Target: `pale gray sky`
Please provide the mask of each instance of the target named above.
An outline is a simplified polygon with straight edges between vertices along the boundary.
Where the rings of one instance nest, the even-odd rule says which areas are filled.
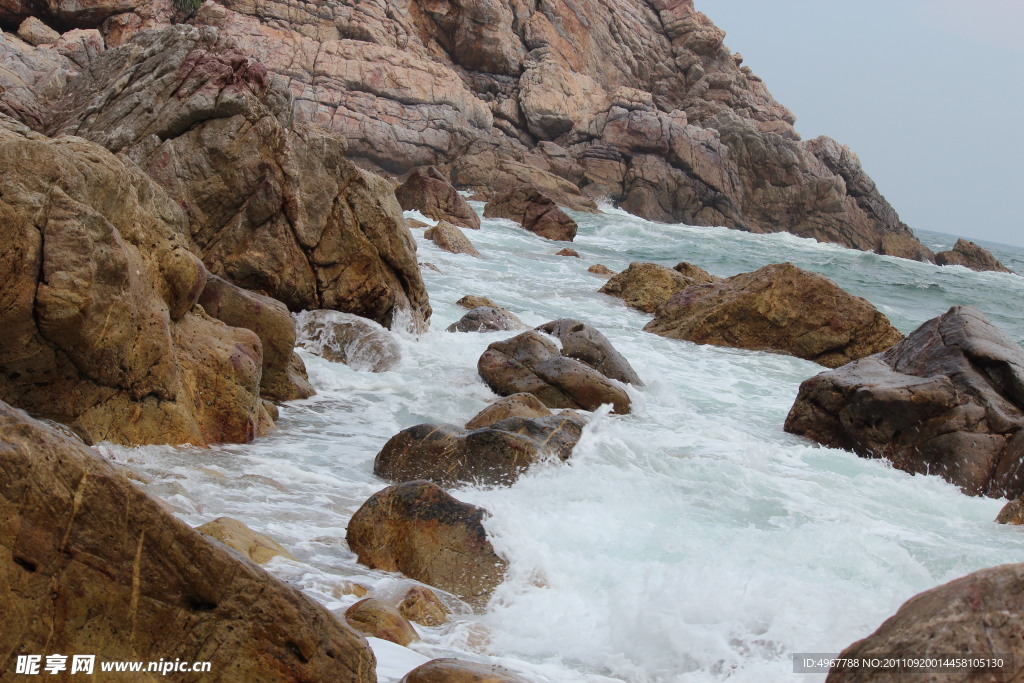
[[[696,7],[727,32],[726,46],[744,55],[745,63],[763,78],[773,95],[797,115],[796,128],[806,140],[824,133],[851,147],[884,194],[911,227],[1024,246],[1024,0],[695,0]]]

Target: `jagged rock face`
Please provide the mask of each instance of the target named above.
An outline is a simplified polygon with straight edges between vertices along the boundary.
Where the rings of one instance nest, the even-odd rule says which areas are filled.
[[[806,436],[824,445],[852,450],[866,457],[884,457],[906,472],[938,474],[971,495],[1019,498],[1024,492],[1024,352],[1014,340],[988,322],[978,310],[964,305],[928,322],[886,352],[810,378],[803,383],[785,424],[786,431]]]
[[[5,181],[0,207],[4,229],[0,234],[0,270],[9,277],[0,296],[0,398],[31,412],[68,424],[88,439],[132,443],[182,443],[245,442],[263,433],[273,424],[260,400],[263,347],[256,333],[216,321],[195,305],[206,283],[207,271],[182,238],[186,223],[180,208],[138,168],[90,142],[75,138],[47,139],[0,115],[0,175]]]
[[[935,262],[939,265],[961,265],[976,271],[992,271],[1009,273],[1013,272],[997,260],[990,252],[979,245],[964,239],[958,239],[953,248],[935,255]]]
[[[140,35],[137,40],[99,55],[79,74],[70,77],[47,122],[48,132],[79,135],[131,158],[174,198],[187,214],[192,244],[210,270],[238,285],[281,300],[292,310],[327,308],[359,314],[389,326],[398,323],[422,330],[431,312],[415,258],[415,245],[390,186],[381,178],[357,168],[345,158],[345,141],[316,127],[293,123],[290,96],[265,70],[209,28],[177,27]]]
[[[480,229],[479,216],[439,170],[433,167],[414,170],[405,181],[396,190],[396,197],[404,210],[416,210],[428,217],[438,220],[445,220],[458,227]]]
[[[452,593],[475,607],[483,607],[503,577],[507,563],[496,555],[483,527],[484,509],[457,500],[433,483],[418,481],[387,487],[367,500],[349,521],[347,543],[360,562],[372,568],[401,572],[411,578]]]
[[[1019,663],[1024,654],[1024,644],[1020,635],[1024,629],[1024,564],[1007,564],[977,572],[917,595],[906,602],[872,634],[846,648],[838,657],[857,659],[885,657],[899,652],[914,658],[926,658],[959,653],[972,657],[1001,657],[1006,662],[1004,668],[908,675],[907,670],[861,667],[833,668],[826,679],[828,683],[898,683],[913,677],[924,680],[1013,681],[1019,679]]]
[[[587,422],[578,414],[570,411],[555,416],[531,418],[509,417],[482,428],[467,431],[454,425],[421,424],[404,430],[389,440],[374,460],[374,473],[387,480],[399,482],[425,479],[443,486],[450,486],[460,483],[474,483],[488,485],[510,485],[532,465],[547,456],[567,461]]]
[[[829,279],[786,263],[766,266],[756,271],[702,285],[694,285],[675,294],[657,309],[656,317],[643,329],[662,336],[705,344],[755,350],[780,351],[834,368],[888,348],[904,337],[883,314],[865,300],[845,292]]]
[[[180,521],[157,501],[148,497],[92,450],[59,435],[0,402],[0,536],[0,601],[5,626],[0,631],[0,670],[11,672],[17,653],[92,653],[101,661],[164,660],[210,661],[213,677],[250,681],[299,680],[375,681],[375,657],[365,641],[308,598]]]
[[[686,0],[655,0],[643,3],[556,0],[538,7],[515,0],[348,0],[336,3],[299,3],[294,0],[231,0],[202,6],[190,22],[214,26],[272,72],[286,77],[301,117],[342,134],[350,143],[352,157],[397,174],[425,165],[446,166],[458,186],[503,191],[524,183],[539,187],[564,205],[581,208],[589,197],[608,197],[628,210],[653,219],[735,227],[758,232],[786,231],[882,253],[930,260],[930,253],[907,230],[849,151],[828,139],[802,142],[793,129],[794,115],[772,98],[763,82],[723,45],[724,34]],[[103,29],[113,45],[130,39],[135,31],[171,21],[167,0],[150,0],[107,20]]]

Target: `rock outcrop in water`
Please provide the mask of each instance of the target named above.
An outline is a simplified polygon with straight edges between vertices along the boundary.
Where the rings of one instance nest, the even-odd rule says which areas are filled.
[[[503,309],[490,306],[478,306],[468,312],[457,321],[446,328],[446,332],[475,332],[506,331],[525,327],[520,321]]]
[[[414,170],[402,184],[395,191],[396,197],[404,210],[415,210],[432,219],[446,221],[459,228],[480,229],[480,218],[442,173],[433,167]]]
[[[723,44],[724,34],[686,0],[641,3],[558,0],[537,8],[508,0],[421,2],[381,0],[310,4],[287,0],[253,3],[233,1],[202,5],[187,21],[219,28],[221,38],[287,81],[298,116],[347,138],[352,158],[395,174],[431,164],[450,172],[456,186],[501,192],[526,183],[552,195],[561,205],[583,208],[590,198],[607,197],[629,211],[656,220],[727,226],[754,232],[783,231],[892,255],[929,260],[932,254],[914,238],[847,148],[825,137],[803,142],[793,128],[794,116],[771,97],[764,83]],[[45,18],[60,27],[101,28],[109,45],[120,45],[145,30],[187,18],[166,0],[105,2],[81,11],[75,6],[51,3],[42,9]],[[39,3],[9,0],[0,18],[9,25],[39,11]]]
[[[643,383],[630,363],[613,346],[604,334],[595,328],[579,320],[567,318],[563,318],[540,325],[535,330],[552,336],[560,341],[562,355],[580,361],[609,378],[637,386],[643,386]]]
[[[342,363],[361,371],[382,372],[395,368],[401,361],[401,348],[394,336],[380,325],[355,315],[336,311],[322,311],[305,311],[297,315],[298,344],[309,351],[330,361]]]
[[[970,495],[1019,497],[1024,495],[1024,351],[1013,339],[987,321],[977,309],[961,305],[926,323],[889,350],[804,381],[784,426],[787,431],[808,437],[827,446],[852,450],[863,456],[888,458],[897,468],[911,473],[938,474]]]
[[[435,226],[427,229],[424,234],[425,238],[431,241],[441,249],[448,252],[457,254],[464,253],[476,257],[480,256],[478,251],[461,229],[444,220],[439,220]]]
[[[935,254],[935,262],[939,265],[961,265],[976,271],[991,271],[1009,273],[1013,272],[997,260],[990,252],[979,245],[961,238],[957,240],[953,249]]]
[[[98,661],[210,661],[212,678],[245,681],[293,680],[367,682],[375,680],[375,658],[366,642],[313,601],[191,528],[137,488],[95,452],[48,429],[5,404],[0,404],[0,506],[4,521],[0,528],[0,609],[4,619],[0,634],[0,671],[13,672],[16,654],[96,654]]]
[[[909,679],[1008,682],[1018,680],[1024,651],[1021,635],[1024,630],[1024,564],[1007,564],[977,572],[917,595],[905,603],[871,635],[849,646],[840,654],[839,658],[869,659],[899,656],[925,659],[938,657],[1003,658],[1004,667],[945,669],[932,667],[923,672],[911,673],[907,669],[876,667],[833,667],[827,678],[827,683],[900,683]]]
[[[849,294],[824,277],[785,263],[766,266],[761,269],[704,285],[692,286],[674,295],[658,308],[655,318],[643,330],[667,337],[700,343],[754,350],[780,351],[833,368],[886,349],[904,337],[882,313],[864,299]]]
[[[423,479],[445,486],[467,483],[486,485],[510,485],[531,466],[547,457],[563,461],[568,459],[587,421],[579,414],[568,411],[553,416],[531,418],[509,417],[486,426],[468,431],[454,425],[440,424],[422,424],[403,430],[389,440],[374,459],[374,474],[391,481],[401,482]]]
[[[345,620],[348,625],[365,635],[378,638],[406,646],[412,642],[420,639],[415,629],[406,617],[400,613],[397,608],[384,601],[373,598],[365,598],[348,608],[345,613]]]
[[[413,670],[401,679],[400,683],[527,683],[527,680],[501,667],[493,665],[488,665],[449,658],[442,658],[429,661]]]
[[[676,293],[693,285],[710,283],[722,279],[711,275],[699,267],[688,264],[679,264],[688,267],[686,275],[676,269],[672,269],[652,263],[633,262],[625,271],[612,276],[599,292],[620,298],[629,306],[648,313],[654,313],[658,307]]]
[[[273,422],[260,400],[263,352],[259,336],[246,328],[228,326],[209,316],[196,304],[207,283],[207,270],[186,246],[186,218],[176,203],[132,164],[81,138],[47,139],[0,115],[0,176],[5,180],[0,206],[4,228],[0,236],[0,270],[7,276],[0,307],[0,398],[29,412],[68,424],[89,440],[135,444],[245,442],[267,431]]]
[[[489,201],[484,208],[484,216],[490,218],[506,218],[517,222],[525,229],[549,240],[562,241],[571,241],[575,238],[578,226],[557,204],[552,198],[533,187],[521,186],[510,190],[500,193]]]
[[[527,393],[518,393],[500,399],[483,409],[466,423],[465,428],[471,430],[489,426],[495,423],[510,417],[531,418],[549,417],[553,414],[535,395]]]
[[[400,572],[411,578],[452,593],[477,608],[482,608],[504,576],[506,562],[496,555],[483,527],[484,509],[457,500],[433,483],[418,481],[388,487],[369,498],[352,517],[348,526],[347,539],[350,549],[357,554],[359,562],[372,568]]]

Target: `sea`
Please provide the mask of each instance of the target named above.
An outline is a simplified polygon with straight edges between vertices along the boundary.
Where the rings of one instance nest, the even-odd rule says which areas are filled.
[[[337,589],[347,581],[359,582],[384,599],[397,597],[413,581],[359,565],[345,543],[347,521],[366,499],[388,484],[372,474],[373,458],[392,435],[417,423],[463,423],[496,398],[477,375],[476,361],[487,346],[513,332],[449,333],[444,329],[466,312],[455,303],[466,294],[489,297],[532,326],[569,316],[599,328],[636,369],[646,386],[630,389],[634,411],[624,417],[597,410],[567,464],[538,464],[509,488],[464,487],[452,491],[457,498],[486,508],[488,537],[510,568],[483,613],[475,613],[443,593],[455,613],[443,627],[416,627],[421,639],[407,648],[372,638],[381,682],[393,682],[428,658],[453,657],[499,665],[537,682],[823,681],[825,673],[795,673],[794,655],[837,652],[878,628],[909,597],[984,567],[1024,561],[1024,528],[994,524],[1004,500],[968,497],[938,477],[908,475],[881,461],[823,447],[782,430],[801,382],[824,368],[786,355],[704,346],[642,332],[650,317],[598,291],[606,280],[586,270],[598,262],[618,272],[637,260],[671,266],[686,260],[723,277],[786,261],[828,277],[879,307],[904,334],[955,305],[972,304],[1020,343],[1024,343],[1024,277],[938,266],[858,251],[782,233],[760,236],[722,228],[653,223],[607,206],[602,214],[576,214],[578,259],[554,254],[567,244],[544,240],[503,219],[483,219],[481,231],[466,231],[482,258],[443,252],[413,229],[433,310],[429,332],[393,332],[403,355],[397,367],[381,373],[334,363],[300,350],[318,394],[281,406],[277,430],[253,443],[206,448],[101,446],[101,450],[192,526],[230,515],[281,543],[296,559],[275,558],[265,568],[339,616],[358,599]],[[981,242],[1010,268],[1024,274],[1024,248]],[[921,240],[936,251],[953,246],[954,236],[918,231]]]

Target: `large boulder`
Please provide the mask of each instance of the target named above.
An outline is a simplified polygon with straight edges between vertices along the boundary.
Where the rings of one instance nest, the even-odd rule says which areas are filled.
[[[372,568],[402,573],[411,578],[452,593],[477,608],[482,608],[504,576],[506,562],[496,555],[483,527],[484,509],[456,500],[432,482],[418,481],[387,487],[367,500],[353,516],[348,525],[347,539],[350,549],[357,554],[359,562]]]
[[[555,344],[542,334],[531,330],[504,341],[492,343],[481,356],[477,363],[478,372],[488,386],[498,394],[505,396],[523,392],[534,394],[548,408],[579,408],[593,411],[603,404],[611,404],[615,413],[624,414],[630,411],[630,400],[627,392],[604,375],[580,361],[563,355]]]
[[[559,415],[533,418],[509,417],[478,429],[467,430],[448,424],[422,424],[403,430],[389,440],[374,459],[374,474],[388,480],[398,482],[425,479],[446,487],[465,482],[487,485],[510,485],[530,466],[546,457],[567,460],[580,437],[586,422],[579,414],[570,411]]]
[[[11,672],[18,653],[90,653],[100,661],[208,661],[216,678],[250,681],[310,680],[374,681],[375,659],[365,640],[304,595],[180,521],[159,502],[147,496],[94,451],[61,436],[5,404],[0,404],[0,583],[6,587],[0,594],[3,623],[0,635],[0,670]]]
[[[439,220],[437,225],[426,230],[423,236],[440,248],[451,253],[464,253],[477,257],[481,255],[471,242],[459,228],[444,220]]]
[[[395,368],[401,361],[401,346],[392,333],[375,322],[347,313],[320,310],[316,311],[303,311],[297,315],[298,344],[305,349],[330,361],[342,363],[361,371],[382,372]]]
[[[692,286],[674,295],[658,308],[655,318],[643,330],[667,337],[700,343],[754,350],[780,351],[834,368],[885,349],[904,337],[884,315],[864,299],[847,293],[826,277],[805,271],[789,263],[776,264],[709,284]]]
[[[4,229],[0,234],[0,269],[8,278],[0,295],[0,398],[30,412],[68,424],[89,440],[136,444],[244,442],[266,432],[273,423],[259,397],[264,352],[259,337],[248,329],[228,326],[210,317],[196,303],[208,279],[205,267],[187,248],[185,215],[166,193],[130,162],[80,138],[46,139],[0,115],[0,177],[5,178],[0,208]]]
[[[935,255],[935,263],[939,265],[960,265],[976,271],[991,271],[1009,273],[1013,272],[997,260],[989,251],[977,244],[961,238],[957,240],[953,248]]]
[[[1019,680],[1020,662],[1024,656],[1024,564],[1009,564],[982,570],[917,595],[906,602],[872,634],[848,647],[838,657],[842,659],[890,659],[897,656],[915,659],[1003,659],[1002,666],[942,666],[924,667],[916,673],[900,667],[834,666],[826,679],[828,683],[896,683],[912,679],[927,681],[987,681],[1008,682]]]
[[[248,58],[214,29],[178,26],[138,35],[134,41],[102,53],[79,74],[70,77],[47,124],[49,132],[79,135],[133,159],[185,210],[192,246],[214,274],[284,302],[292,310],[327,308],[363,315],[388,326],[399,324],[424,329],[430,311],[415,255],[415,244],[389,182],[358,168],[346,159],[344,139],[293,120],[291,95],[259,64]]]
[[[395,190],[396,198],[404,210],[416,210],[426,216],[435,220],[444,220],[456,226],[471,229],[480,229],[480,217],[437,168],[432,166],[413,170],[405,181]]]
[[[294,351],[296,340],[295,322],[285,306],[275,299],[242,289],[212,274],[208,274],[206,282],[198,301],[207,314],[231,326],[249,329],[259,337],[263,347],[263,361],[260,388],[262,397],[272,401],[285,401],[310,397],[316,392],[309,383],[303,362]]]
[[[689,274],[652,263],[633,262],[625,271],[612,276],[599,292],[620,298],[629,306],[648,313],[654,313],[657,308],[675,294],[692,285],[711,283],[719,279],[692,265]]]
[[[540,236],[550,240],[573,241],[577,231],[577,225],[552,199],[536,188],[527,186],[521,186],[514,189],[498,194],[485,205],[484,216],[490,218],[507,218],[519,223],[522,227]]]
[[[643,383],[629,362],[614,348],[609,340],[597,329],[578,320],[565,318],[549,322],[534,329],[559,339],[561,346],[561,354],[580,361],[609,378],[642,387]]]
[[[959,306],[926,323],[887,351],[805,380],[784,425],[787,431],[808,437],[824,445],[852,450],[865,457],[886,457],[898,468],[911,473],[938,474],[971,495],[1021,497],[1024,487],[1024,351],[1013,339],[987,321],[976,308]]]

